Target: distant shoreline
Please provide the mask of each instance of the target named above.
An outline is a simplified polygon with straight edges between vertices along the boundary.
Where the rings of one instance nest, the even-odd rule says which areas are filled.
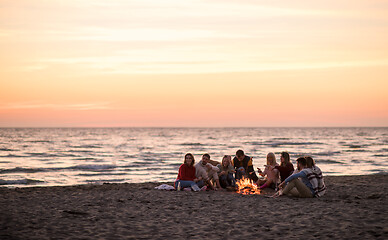
[[[14,127],[0,127],[0,129],[132,129],[170,129],[254,129],[261,128],[265,129],[286,128],[317,129],[325,128],[334,129],[341,128],[345,129],[362,128],[388,128],[388,126],[342,126],[344,127],[338,126],[288,126],[290,127],[284,126],[278,127],[274,126],[260,127],[235,127],[231,126],[221,127],[201,127],[199,126],[195,127],[179,126],[173,127],[165,126],[153,126],[149,127],[145,126],[136,126],[130,127],[132,126],[122,127],[67,127],[63,126],[55,127]]]

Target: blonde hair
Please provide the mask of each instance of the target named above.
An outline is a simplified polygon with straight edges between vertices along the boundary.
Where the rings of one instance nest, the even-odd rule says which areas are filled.
[[[228,163],[228,165],[231,165],[232,164],[231,160],[231,156],[229,155],[224,155],[222,159],[221,165],[223,165],[224,158],[225,159],[227,159]]]
[[[267,154],[267,165],[270,165],[275,166],[276,164],[276,158],[274,153],[271,152]]]

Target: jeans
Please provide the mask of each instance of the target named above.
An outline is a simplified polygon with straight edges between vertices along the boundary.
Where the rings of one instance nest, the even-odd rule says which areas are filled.
[[[204,185],[205,187],[205,182],[202,180],[201,180],[196,183],[201,189]]]
[[[235,178],[233,177],[233,173],[229,173],[226,175],[221,175],[219,176],[220,184],[222,188],[226,188],[226,187],[230,186],[234,187],[235,185]]]
[[[237,169],[235,175],[235,179],[238,180],[242,178],[243,176],[248,178],[255,182],[259,179],[258,178],[255,172],[254,171],[249,174],[246,174],[245,169],[242,167],[241,167]]]
[[[193,185],[197,185],[194,181],[180,180],[176,180],[174,184],[174,186],[177,190],[178,186],[178,183],[180,183],[181,190],[182,189],[188,187],[192,187]]]
[[[237,169],[235,175],[235,179],[238,180],[242,178],[244,175],[245,177],[245,169],[242,167],[241,167]]]

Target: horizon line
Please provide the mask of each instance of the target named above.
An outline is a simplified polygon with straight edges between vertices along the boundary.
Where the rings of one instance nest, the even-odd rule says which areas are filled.
[[[68,129],[72,128],[85,129],[89,128],[100,129],[110,129],[117,128],[115,129],[126,128],[156,128],[154,129],[161,128],[171,129],[176,128],[219,128],[217,129],[226,128],[388,128],[388,126],[226,126],[222,127],[202,126],[121,126],[123,127],[117,126],[108,127],[89,126],[91,127],[83,126],[51,126],[43,127],[45,126],[39,127],[35,126],[35,127],[24,127],[17,126],[19,127],[5,126],[0,126],[0,129],[24,129],[22,128],[29,129],[37,129],[60,128],[64,128],[62,129],[68,128]]]

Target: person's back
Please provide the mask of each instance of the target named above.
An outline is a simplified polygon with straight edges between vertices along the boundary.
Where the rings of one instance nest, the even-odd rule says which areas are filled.
[[[317,195],[319,197],[324,195],[326,191],[326,187],[324,181],[324,180],[321,169],[315,165],[312,167],[312,171],[315,176],[315,177],[317,180],[317,187],[314,189],[316,193],[316,197]],[[314,185],[313,186],[314,188]]]
[[[314,159],[310,156],[305,156],[306,161],[307,165],[308,168],[311,169],[311,174],[310,171],[308,176],[310,181],[313,186],[315,193],[315,195],[319,197],[324,195],[326,191],[326,187],[324,181],[321,169],[320,168],[316,166]]]

